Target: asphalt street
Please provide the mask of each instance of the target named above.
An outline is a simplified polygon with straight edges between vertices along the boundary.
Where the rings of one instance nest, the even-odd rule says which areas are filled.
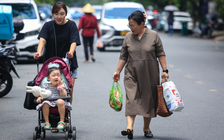
[[[170,76],[170,80],[174,82],[178,90],[184,101],[185,107],[181,112],[175,112],[172,116],[165,118],[158,116],[152,119],[150,128],[154,135],[154,140],[222,140],[224,137],[224,105],[223,82],[224,76],[223,71],[224,67],[223,63],[224,57],[224,43],[218,41],[188,37],[184,37],[177,33],[173,37],[169,37],[166,33],[159,32],[166,54],[167,62]],[[78,78],[75,82],[72,116],[72,125],[76,126],[77,132],[77,140],[124,140],[128,139],[120,134],[121,130],[126,129],[125,105],[120,112],[115,112],[109,105],[109,91],[112,86],[112,76],[117,66],[119,57],[120,47],[116,48],[109,48],[104,52],[99,52],[95,47],[94,55],[97,62],[84,63],[84,54],[83,46],[76,47],[79,65],[78,72]],[[11,92],[0,100],[0,140],[31,140],[33,136],[33,132],[38,120],[37,111],[33,110],[27,110],[23,108],[23,104],[25,97],[25,87],[29,81],[33,80],[37,72],[37,67],[35,63],[28,63],[24,64],[17,64],[16,67],[21,78],[19,79],[12,73],[14,83]],[[137,116],[134,125],[134,139],[138,140],[142,140],[146,139],[143,134],[143,120],[141,116]],[[64,132],[54,133],[46,132],[46,140],[59,140],[64,139]],[[123,102],[125,103],[125,94],[123,79],[123,70],[121,76],[120,84],[124,97]]]

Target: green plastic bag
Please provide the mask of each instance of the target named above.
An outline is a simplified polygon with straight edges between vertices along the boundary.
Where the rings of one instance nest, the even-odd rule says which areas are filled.
[[[112,82],[114,83],[113,84],[111,91],[110,89],[109,101],[110,107],[114,109],[116,111],[121,111],[123,102],[123,94],[122,94],[120,86],[118,82]],[[115,84],[115,83],[116,83],[116,87]]]

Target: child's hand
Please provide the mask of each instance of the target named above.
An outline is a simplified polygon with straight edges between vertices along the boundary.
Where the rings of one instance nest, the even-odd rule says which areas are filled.
[[[64,80],[60,81],[59,81],[58,87],[59,86],[63,85]]]
[[[43,99],[43,97],[38,97],[36,101],[37,103],[41,103],[41,102]]]

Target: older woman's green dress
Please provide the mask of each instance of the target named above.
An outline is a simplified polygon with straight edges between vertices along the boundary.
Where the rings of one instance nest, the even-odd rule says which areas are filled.
[[[136,115],[141,115],[145,117],[156,117],[157,101],[157,85],[160,84],[159,75],[159,66],[158,62],[157,57],[161,56],[165,56],[165,54],[162,43],[158,34],[154,31],[147,28],[139,41],[138,37],[131,32],[128,33],[125,38],[123,43],[122,48],[120,55],[120,60],[126,60],[124,82],[126,93],[126,105],[125,116]]]

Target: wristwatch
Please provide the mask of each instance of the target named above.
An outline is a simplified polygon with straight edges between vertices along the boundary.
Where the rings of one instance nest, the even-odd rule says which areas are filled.
[[[168,69],[162,71],[165,72],[168,74],[169,70],[168,72]]]

